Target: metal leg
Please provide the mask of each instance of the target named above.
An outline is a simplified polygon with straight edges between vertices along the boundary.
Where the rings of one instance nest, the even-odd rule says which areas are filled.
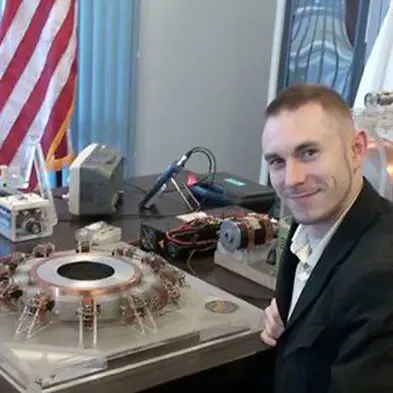
[[[85,298],[82,298],[79,308],[77,312],[79,319],[79,347],[84,348],[85,344],[84,335],[86,329],[92,332],[93,347],[96,347],[98,342],[98,324],[99,306],[96,302],[94,298],[89,297]]]
[[[84,346],[84,317],[82,308],[83,306],[83,300],[81,303],[80,309],[78,310],[79,324],[79,345],[82,349]]]
[[[171,181],[174,186],[180,195],[187,206],[191,211],[199,210],[200,206],[199,202],[198,201],[191,192],[185,184],[183,182],[183,191],[181,188],[174,178],[171,178]]]
[[[98,307],[94,299],[93,302],[93,346],[96,347],[98,342],[98,311],[97,307]]]

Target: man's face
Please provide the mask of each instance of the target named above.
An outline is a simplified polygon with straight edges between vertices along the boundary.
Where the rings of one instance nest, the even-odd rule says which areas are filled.
[[[308,104],[294,111],[284,111],[268,119],[262,137],[262,147],[264,156],[267,161],[272,184],[278,194],[289,209],[297,222],[305,224],[315,224],[336,219],[346,209],[353,185],[354,174],[358,169],[361,163],[361,157],[353,153],[354,144],[351,132],[342,132],[339,121],[317,104]]]

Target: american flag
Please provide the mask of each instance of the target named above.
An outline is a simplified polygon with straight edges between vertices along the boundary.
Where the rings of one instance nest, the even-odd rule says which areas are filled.
[[[49,170],[59,170],[72,162],[73,156],[69,130],[74,106],[77,71],[77,0],[6,0],[3,16],[0,21],[0,163],[10,166],[19,165],[29,180],[32,163],[31,150],[34,142],[40,140]]]

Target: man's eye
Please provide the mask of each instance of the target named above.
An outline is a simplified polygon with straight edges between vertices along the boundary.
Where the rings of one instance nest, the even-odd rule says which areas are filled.
[[[302,154],[303,158],[307,160],[307,159],[311,159],[315,158],[318,152],[318,150],[314,149],[306,149]]]
[[[270,160],[268,163],[270,167],[277,168],[281,167],[284,163],[284,160],[282,159],[277,158]]]

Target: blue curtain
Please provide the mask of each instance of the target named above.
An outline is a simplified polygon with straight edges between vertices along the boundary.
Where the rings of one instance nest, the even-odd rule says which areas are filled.
[[[126,159],[125,174],[129,177],[133,172],[133,167],[135,124],[136,66],[139,24],[139,0],[79,0],[79,63],[78,86],[76,106],[72,127],[72,135],[74,148],[78,154],[84,147],[93,142],[103,143],[113,147],[123,153]],[[66,172],[63,181],[67,178]]]

